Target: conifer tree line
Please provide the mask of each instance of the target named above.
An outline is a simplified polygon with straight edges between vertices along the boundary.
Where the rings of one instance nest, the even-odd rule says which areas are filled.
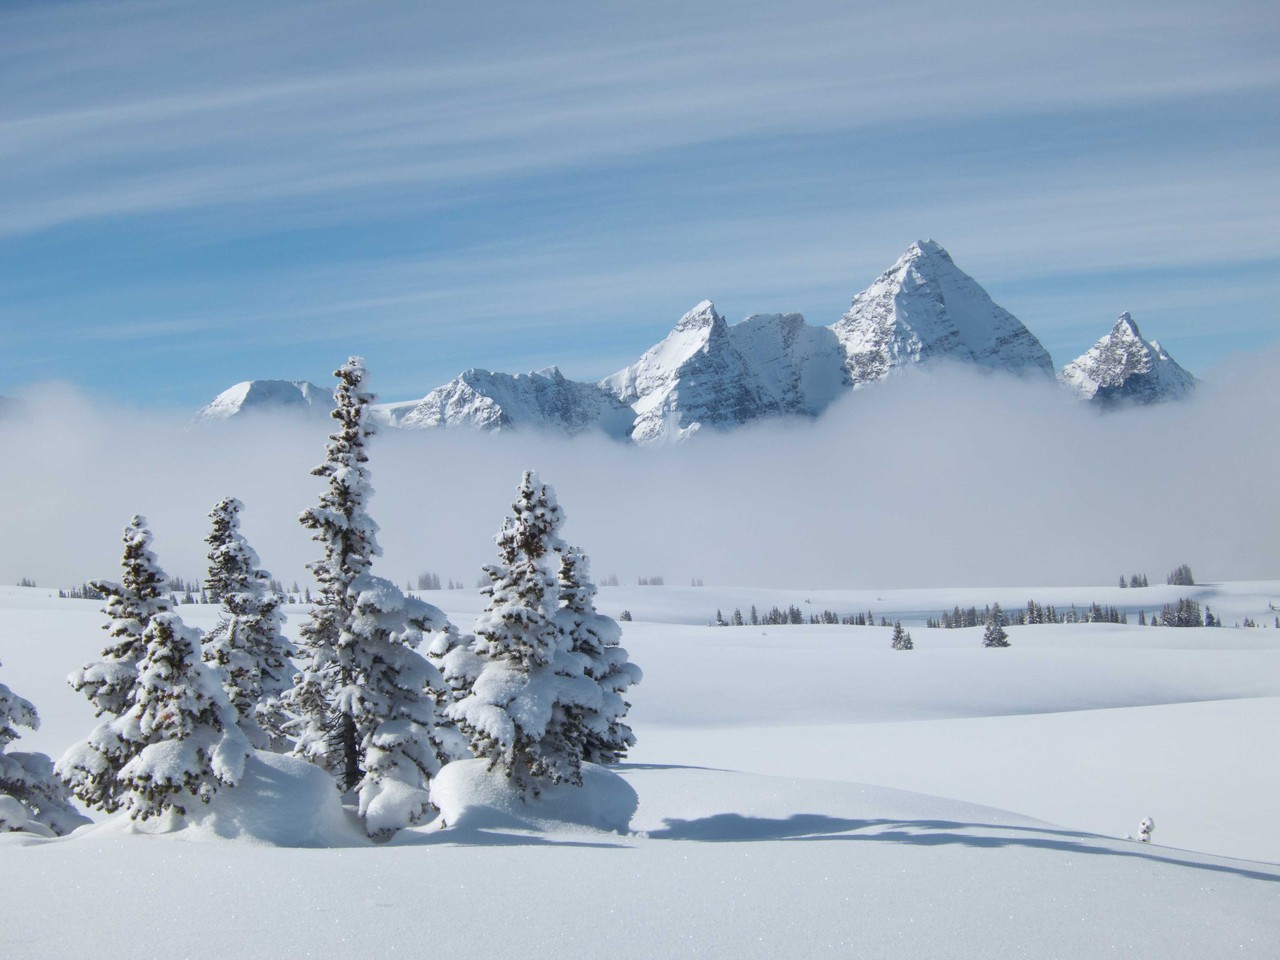
[[[1010,611],[1000,611],[1007,625],[1098,623],[1126,624],[1129,620],[1126,612],[1114,606],[1091,603],[1088,607],[1078,608],[1074,605],[1067,609],[1060,609],[1051,604],[1042,604],[1030,599],[1024,607]],[[925,624],[931,628],[954,629],[981,626],[989,622],[994,610],[999,610],[999,604],[979,610],[975,605],[965,609],[955,606],[951,612],[944,611],[937,617],[928,619]]]
[[[497,540],[499,561],[484,568],[486,606],[472,634],[462,635],[442,611],[374,573],[378,527],[370,515],[369,441],[375,434],[363,360],[354,356],[336,372],[334,420],[324,462],[311,472],[325,483],[319,502],[298,517],[321,551],[308,567],[316,580],[315,600],[295,648],[281,633],[283,595],[239,530],[240,501],[224,498],[210,512],[209,576],[200,589],[223,609],[217,624],[207,635],[185,625],[173,609],[170,580],[157,563],[145,517],[135,515],[125,528],[121,579],[85,585],[106,600],[108,642],[100,659],[76,671],[68,681],[91,701],[99,723],[54,764],[45,756],[4,752],[19,726],[39,723],[34,708],[0,684],[0,827],[61,833],[85,821],[70,804],[70,795],[105,813],[123,810],[136,819],[185,815],[241,781],[255,749],[294,754],[330,772],[338,791],[354,806],[370,837],[384,838],[433,814],[428,784],[446,762],[476,757],[502,773],[522,797],[533,798],[550,784],[582,785],[583,763],[617,763],[635,741],[626,719],[628,690],[643,676],[622,646],[619,625],[596,609],[586,554],[560,537],[563,515],[552,488],[527,471]]]

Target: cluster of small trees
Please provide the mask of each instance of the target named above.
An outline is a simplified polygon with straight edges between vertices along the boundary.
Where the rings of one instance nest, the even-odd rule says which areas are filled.
[[[877,624],[871,612],[842,615],[830,610],[826,610],[806,616],[800,608],[792,604],[784,610],[776,606],[761,614],[755,605],[751,606],[746,616],[736,607],[726,621],[721,610],[717,610],[715,620],[711,622],[717,626],[752,626],[837,624],[842,625],[873,626]],[[890,626],[888,619],[882,616],[879,625]]]
[[[378,527],[368,513],[367,441],[373,434],[363,360],[352,358],[337,371],[334,418],[340,423],[315,474],[328,482],[318,504],[299,516],[324,554],[309,565],[319,589],[296,651],[281,633],[283,598],[239,531],[240,502],[224,499],[210,515],[208,595],[223,605],[223,617],[206,637],[182,623],[165,592],[170,583],[155,560],[145,519],[136,515],[125,529],[121,581],[91,584],[107,601],[109,643],[100,659],[73,674],[69,682],[92,701],[100,722],[55,765],[4,752],[15,724],[35,725],[35,709],[0,685],[0,822],[10,826],[35,820],[54,833],[84,821],[70,807],[64,785],[88,805],[109,812],[123,809],[136,819],[184,812],[240,781],[253,749],[293,753],[325,768],[356,807],[370,837],[384,837],[429,815],[429,781],[447,761],[475,756],[501,770],[523,796],[536,795],[546,783],[582,784],[582,763],[615,763],[635,741],[626,719],[626,692],[642,675],[621,646],[617,623],[596,611],[584,553],[558,537],[563,516],[549,487],[527,472],[499,538],[499,562],[485,568],[487,604],[472,635],[462,636],[441,611],[372,573]]]
[[[462,581],[456,581],[451,578],[447,581],[447,585],[443,585],[438,574],[431,572],[423,572],[418,575],[416,581],[416,589],[420,591],[438,591],[442,589],[453,590],[466,588]]]
[[[1066,624],[1083,623],[1127,623],[1127,613],[1116,607],[1094,603],[1080,610],[1074,604],[1068,609],[1060,610],[1052,604],[1042,604],[1030,599],[1025,607],[1011,612],[1000,611],[1006,625]],[[962,610],[957,606],[950,612],[943,611],[937,618],[929,618],[926,623],[930,628],[954,629],[980,626],[989,622],[994,611],[1001,610],[998,604],[988,605],[981,612],[974,606]]]
[[[1186,564],[1182,564],[1168,574],[1166,581],[1167,585],[1192,586],[1196,584],[1190,567]]]
[[[1126,581],[1125,575],[1121,575],[1119,579],[1119,586],[1122,588],[1144,588],[1149,586],[1148,580],[1146,574],[1131,574]]]
[[[638,585],[643,586],[664,586],[665,582],[663,576],[640,576],[637,580]]]

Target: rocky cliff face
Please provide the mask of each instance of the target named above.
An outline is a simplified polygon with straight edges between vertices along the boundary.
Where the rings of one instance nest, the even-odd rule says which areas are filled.
[[[1181,399],[1194,389],[1196,379],[1183,368],[1155,341],[1145,341],[1130,314],[1123,313],[1112,330],[1085,353],[1063,368],[1058,380],[1087,400],[1104,406],[1143,405]]]
[[[527,374],[513,375],[472,369],[431,392],[418,403],[385,405],[386,420],[390,425],[411,429],[454,427],[494,430],[528,427],[556,430],[571,435],[594,429],[619,437],[626,437],[635,413],[597,385],[568,380],[555,367]]]

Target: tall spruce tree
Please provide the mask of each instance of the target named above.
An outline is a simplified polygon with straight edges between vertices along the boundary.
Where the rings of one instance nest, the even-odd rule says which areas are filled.
[[[107,599],[108,623],[103,626],[111,639],[100,660],[85,666],[67,678],[74,689],[85,693],[94,707],[97,716],[105,719],[87,740],[73,747],[56,763],[57,774],[65,780],[74,794],[87,804],[111,812],[118,808],[120,788],[116,775],[137,751],[134,742],[117,738],[112,731],[111,722],[129,710],[134,704],[138,682],[138,665],[146,650],[145,632],[154,616],[170,609],[165,590],[167,579],[150,548],[151,534],[142,515],[135,515],[125,529],[121,582],[91,581],[91,588]]]
[[[205,585],[210,596],[223,604],[223,615],[203,643],[203,658],[221,671],[223,688],[238,714],[243,731],[254,748],[283,750],[289,742],[283,728],[288,720],[279,698],[292,687],[293,678],[298,672],[290,658],[296,651],[282,633],[282,595],[270,588],[271,576],[259,568],[257,555],[239,531],[239,515],[244,506],[233,497],[220,501],[209,515],[213,527],[206,541],[209,545],[209,575]]]
[[[642,679],[641,669],[629,661],[628,653],[621,645],[621,629],[613,619],[599,612],[594,603],[596,588],[589,578],[587,558],[579,548],[569,547],[562,552],[558,581],[559,589],[561,630],[568,637],[570,651],[585,657],[584,674],[600,688],[600,707],[566,706],[575,729],[572,734],[581,741],[581,759],[590,763],[609,764],[618,762],[635,742],[634,733],[624,720],[630,705],[625,698],[628,689]],[[741,614],[737,611],[737,621],[741,625]]]
[[[557,573],[564,545],[558,534],[563,517],[550,486],[540,483],[534,473],[524,473],[512,510],[497,538],[500,562],[483,568],[490,582],[482,591],[489,601],[476,623],[472,652],[481,665],[468,694],[447,709],[468,737],[476,757],[488,759],[490,768],[500,768],[522,796],[536,796],[546,783],[581,783],[582,742],[574,711],[602,710],[601,686],[586,675],[587,656],[574,651],[560,619]]]
[[[374,396],[365,389],[366,372],[362,358],[353,357],[338,370],[333,416],[340,426],[329,438],[326,461],[311,472],[328,482],[317,506],[301,513],[300,521],[324,549],[324,557],[308,565],[320,586],[316,606],[299,633],[307,662],[285,700],[294,716],[295,752],[334,773],[341,791],[355,791],[368,833],[378,837],[420,820],[429,811],[427,781],[444,760],[453,758],[446,732],[437,728],[436,701],[446,687],[437,669],[416,652],[425,631],[451,631],[447,618],[434,606],[406,596],[392,583],[369,573],[373,558],[381,553],[376,541],[377,526],[366,510],[371,491],[365,445],[375,431],[368,412]]]
[[[132,757],[117,774],[123,804],[133,819],[146,819],[171,810],[180,815],[189,813],[191,801],[208,803],[220,786],[232,786],[240,780],[251,746],[238,725],[238,715],[224,692],[217,672],[201,661],[200,633],[184,625],[176,614],[164,613],[153,616],[143,636],[147,648],[139,666],[139,684],[130,711],[110,723],[110,741],[130,743]]]
[[[90,821],[75,810],[65,787],[55,774],[52,761],[46,754],[9,751],[7,746],[19,737],[17,726],[38,730],[40,720],[35,708],[30,702],[16,695],[4,684],[0,683],[0,832],[22,831],[48,835],[63,835]]]

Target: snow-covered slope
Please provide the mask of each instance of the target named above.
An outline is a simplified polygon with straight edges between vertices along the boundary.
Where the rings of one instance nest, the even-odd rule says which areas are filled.
[[[983,649],[979,629],[941,630],[918,625],[945,606],[1034,595],[1066,604],[1068,597],[1151,606],[1183,592],[1227,615],[1271,619],[1280,581],[1128,590],[1113,586],[824,592],[745,588],[610,587],[600,591],[602,609],[634,611],[623,641],[647,674],[633,701],[638,746],[620,769],[632,833],[607,833],[571,812],[543,823],[538,811],[471,810],[373,844],[348,822],[324,776],[298,761],[260,756],[243,786],[221,791],[186,830],[154,836],[116,815],[63,840],[0,834],[0,861],[11,879],[0,956],[36,960],[89,955],[106,960],[172,955],[211,960],[311,955],[339,958],[409,954],[426,942],[443,955],[493,958],[816,958],[1130,957],[1169,960],[1280,955],[1280,829],[1273,809],[1280,776],[1272,757],[1280,711],[1280,632],[1273,628],[1158,628],[1105,624],[1014,626],[1009,650]],[[100,602],[57,599],[51,591],[0,586],[0,678],[36,703],[44,722],[14,746],[56,754],[95,723],[90,704],[65,683],[66,674],[102,649]],[[917,647],[909,653],[889,649],[889,627],[811,626],[718,628],[704,625],[715,607],[810,600],[817,607],[910,614]],[[485,599],[471,590],[443,594],[455,623],[469,623]],[[183,605],[184,620],[208,629],[219,616],[215,605]],[[1124,839],[1145,815],[1157,821],[1153,843]],[[293,635],[306,610],[292,606],[288,630]]]
[[[854,298],[852,308],[832,327],[809,327],[800,315],[755,315],[730,327],[707,300],[681,318],[672,333],[634,364],[606,379],[600,384],[637,412],[631,439],[640,443],[687,436],[703,426],[729,427],[770,416],[820,413],[847,387],[861,387],[887,377],[893,370],[929,360],[948,359],[1021,375],[1052,377],[1054,368],[1048,352],[1021,322],[997,305],[975,281],[957,267],[944,249],[932,240],[914,243],[890,269]]]
[[[629,408],[596,385],[567,380],[557,368],[552,367],[542,371],[515,375],[472,369],[433,391],[415,404],[387,404],[381,408],[389,425],[412,429],[423,429],[458,426],[490,430],[517,427],[533,427],[560,431],[571,435],[595,428],[618,438],[627,436],[633,415]]]
[[[839,393],[841,384],[838,344],[827,329],[808,327],[800,315],[754,315],[730,327],[710,301],[703,301],[681,318],[668,337],[645,353],[636,363],[601,381],[600,386],[635,411],[630,439],[641,444],[685,437],[703,427],[732,427],[767,416],[820,413]]]
[[[332,406],[332,390],[320,387],[307,381],[267,380],[253,380],[239,383],[225,390],[197,412],[195,419],[199,421],[218,421],[249,414],[283,411],[326,417]]]
[[[856,388],[883,379],[896,369],[922,361],[943,358],[1022,375],[1053,376],[1051,356],[1032,333],[1012,314],[995,304],[979,284],[957,267],[947,252],[933,240],[913,243],[892,267],[853,299],[851,308],[832,328],[844,351],[848,382]]]
[[[1156,403],[1183,398],[1193,390],[1196,380],[1163,349],[1158,342],[1145,340],[1128,312],[1120,316],[1112,330],[1084,354],[1066,366],[1058,379],[1087,400],[1107,406]]]

